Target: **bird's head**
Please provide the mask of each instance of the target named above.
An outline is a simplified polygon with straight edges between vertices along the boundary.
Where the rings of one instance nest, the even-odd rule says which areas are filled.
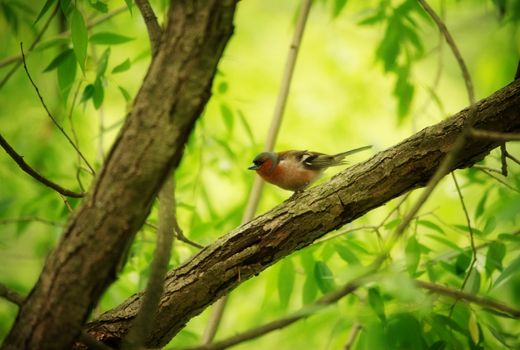
[[[254,158],[253,163],[248,169],[251,170],[255,170],[260,173],[267,175],[271,175],[275,168],[278,162],[278,155],[273,152],[262,152]]]

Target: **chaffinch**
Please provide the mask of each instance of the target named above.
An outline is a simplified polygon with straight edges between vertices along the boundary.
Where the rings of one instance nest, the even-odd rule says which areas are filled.
[[[344,158],[349,155],[371,148],[373,146],[366,146],[333,155],[329,155],[316,152],[292,150],[281,152],[263,152],[256,156],[253,161],[253,165],[247,169],[254,170],[266,181],[284,189],[296,192],[302,191],[308,186],[318,179],[327,168],[345,164]]]

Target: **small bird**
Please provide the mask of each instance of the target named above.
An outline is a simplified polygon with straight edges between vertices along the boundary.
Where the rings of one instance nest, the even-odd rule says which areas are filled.
[[[265,152],[261,153],[254,158],[253,163],[248,169],[254,170],[266,181],[286,190],[294,191],[295,193],[303,191],[304,189],[318,179],[327,168],[345,164],[344,158],[349,155],[371,148],[373,146],[366,146],[333,155],[329,155],[316,152],[292,150],[281,152]]]

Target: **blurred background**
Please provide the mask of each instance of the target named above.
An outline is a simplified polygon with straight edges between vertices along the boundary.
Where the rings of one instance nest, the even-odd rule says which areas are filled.
[[[467,91],[458,65],[432,22],[415,1],[337,1],[315,1],[308,20],[276,149],[304,149],[332,154],[371,144],[375,149],[352,156],[351,163],[362,161],[468,106]],[[463,331],[439,323],[435,315],[447,315],[450,300],[437,301],[412,285],[410,277],[426,276],[430,280],[456,287],[471,273],[471,292],[488,295],[520,308],[520,274],[509,271],[495,287],[495,283],[509,266],[520,266],[517,218],[520,210],[520,180],[518,163],[510,162],[510,176],[500,182],[476,168],[456,172],[480,244],[484,244],[474,269],[468,269],[471,252],[466,220],[453,181],[447,176],[421,211],[405,238],[392,250],[392,262],[371,286],[288,328],[240,345],[235,349],[343,349],[354,326],[363,325],[356,347],[371,349],[386,332],[419,334],[430,349],[442,337],[447,347],[499,348],[519,344],[510,337],[518,332],[518,321],[497,316],[461,303],[455,309],[454,321]],[[139,88],[150,61],[148,35],[137,8],[128,9],[124,1],[78,1],[76,5],[87,24],[90,38],[84,70],[76,63],[69,33],[72,19],[57,15],[32,53],[28,49],[53,9],[49,10],[34,24],[46,1],[0,0],[0,132],[25,160],[46,177],[72,190],[88,189],[92,177],[69,144],[47,116],[22,66],[6,79],[23,42],[28,68],[52,114],[73,138],[94,168],[98,171]],[[299,8],[299,1],[250,0],[239,2],[233,36],[223,56],[213,87],[213,95],[189,140],[177,177],[178,221],[189,239],[205,245],[238,227],[255,175],[246,169],[255,155],[263,150]],[[227,337],[300,309],[324,293],[349,280],[381,250],[381,241],[388,237],[418,196],[414,192],[388,220],[382,221],[399,202],[399,198],[340,229],[346,233],[296,252],[232,292],[217,339]],[[0,282],[26,295],[39,276],[45,257],[55,245],[77,200],[64,198],[30,178],[2,151],[0,157]],[[486,97],[513,81],[520,54],[519,26],[520,6],[514,1],[467,0],[430,1],[452,33],[470,70],[478,99]],[[94,311],[94,316],[115,306],[145,286],[156,236],[152,226],[144,226],[137,236],[124,269]],[[212,308],[197,316],[171,343],[175,346],[198,345]],[[290,193],[267,184],[263,192],[258,213],[264,213],[289,197]],[[17,307],[0,298],[0,341],[5,337],[16,315]],[[176,241],[171,262],[172,269],[196,253],[199,249]],[[150,1],[162,24],[169,1]],[[500,169],[500,153],[496,150],[480,165]],[[520,158],[520,147],[510,142],[508,152]],[[322,182],[343,169],[329,169]],[[374,300],[384,303],[382,319]],[[155,208],[148,221],[156,224]],[[450,328],[443,337],[441,327]]]

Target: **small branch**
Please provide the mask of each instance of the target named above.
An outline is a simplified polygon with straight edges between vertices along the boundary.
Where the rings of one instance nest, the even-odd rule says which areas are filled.
[[[512,186],[502,179],[497,176],[496,176],[491,172],[485,169],[480,168],[476,168],[491,177],[493,178],[508,188],[516,192],[519,192],[520,194],[520,190]]]
[[[21,306],[22,305],[24,300],[24,296],[17,292],[11,289],[4,285],[4,284],[0,283],[0,297],[5,299],[17,305],[17,306]]]
[[[141,13],[146,25],[150,41],[152,56],[153,57],[157,54],[160,44],[162,30],[159,24],[156,16],[148,0],[134,0]]]
[[[501,174],[505,177],[507,177],[508,173],[507,163],[506,154],[507,156],[507,151],[505,143],[504,143],[500,145],[501,155]]]
[[[353,292],[362,285],[364,281],[362,278],[358,278],[344,285],[339,290],[326,294],[311,305],[304,307],[298,311],[287,316],[242,333],[224,340],[213,343],[190,348],[186,348],[182,350],[221,350],[259,337],[269,333],[286,327],[317,312],[325,307],[334,303]]]
[[[86,194],[76,192],[66,189],[55,183],[47,179],[41,175],[35,170],[26,163],[22,156],[18,154],[0,134],[0,145],[6,152],[17,164],[22,170],[39,182],[48,187],[65,196],[76,198],[81,198]]]
[[[198,243],[191,240],[185,236],[183,231],[178,224],[175,216],[175,227],[174,225],[175,231],[175,236],[178,240],[194,247],[200,249],[204,248],[204,246]],[[158,230],[158,226],[152,223],[148,222],[144,223],[157,231]]]
[[[520,310],[509,306],[494,300],[476,295],[467,293],[460,290],[436,284],[428,282],[416,280],[415,283],[420,287],[428,290],[435,293],[453,298],[467,301],[478,305],[482,307],[495,310],[501,312],[505,313],[515,318],[520,318]]]
[[[474,88],[472,80],[468,69],[456,44],[454,40],[442,19],[440,18],[427,2],[426,0],[418,0],[423,8],[437,25],[439,30],[444,36],[454,55],[462,72],[466,86],[469,101],[472,106],[475,104],[475,99]]]
[[[499,173],[497,174],[502,174],[502,171],[489,167],[481,165],[476,165],[472,166],[472,168],[480,170],[486,170],[490,172]]]
[[[93,175],[96,174],[94,170],[78,148],[62,127],[59,124],[55,119],[50,112],[43,99],[42,95],[41,95],[37,86],[34,82],[29,72],[26,64],[25,57],[23,49],[23,43],[20,43],[20,47],[22,56],[23,65],[26,73],[40,100],[45,110],[55,125],[61,132],[65,137],[71,145],[81,157]]]
[[[164,283],[164,278],[168,269],[168,265],[170,258],[174,235],[174,214],[175,210],[174,189],[175,185],[173,176],[170,175],[164,184],[159,194],[159,225],[157,233],[157,242],[153,258],[150,269],[150,273],[148,282],[140,309],[131,327],[128,335],[124,343],[123,349],[130,350],[137,350],[142,348],[151,332],[153,324],[158,308],[160,299],[163,293]]]
[[[504,133],[492,131],[475,129],[472,128],[470,131],[470,136],[481,139],[486,139],[498,141],[519,141],[520,139],[520,133]]]
[[[362,325],[358,322],[355,322],[354,325],[353,325],[346,344],[345,345],[344,350],[349,350],[353,348],[354,343],[356,340],[359,333],[362,329]]]
[[[65,224],[58,222],[49,220],[37,217],[21,217],[23,218],[10,219],[6,219],[0,220],[0,225],[10,224],[14,224],[24,222],[38,222],[52,226],[61,227],[65,226],[63,225]]]
[[[474,232],[472,227],[470,218],[464,200],[463,196],[456,178],[455,174],[452,172],[451,174],[457,191],[466,220],[470,236],[470,242],[472,253],[472,259],[467,272],[460,289],[463,290],[474,267],[477,260],[477,250],[474,239]],[[452,307],[452,310],[455,305],[455,303]]]
[[[284,69],[281,84],[266,141],[263,149],[267,151],[272,151],[276,142],[277,136],[280,129],[284,110],[286,105],[298,54],[299,48],[301,44],[305,27],[313,0],[302,0],[302,3],[298,19]],[[203,344],[210,344],[216,333],[222,318],[227,298],[227,294],[215,303],[215,309],[212,314],[203,335]],[[254,216],[258,206],[263,185],[263,180],[256,175],[242,219],[242,224],[251,220]]]
[[[506,151],[506,157],[510,159],[516,163],[520,165],[520,160],[511,155],[510,153]]]

